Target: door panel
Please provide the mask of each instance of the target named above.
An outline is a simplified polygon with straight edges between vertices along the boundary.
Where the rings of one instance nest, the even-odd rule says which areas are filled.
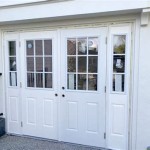
[[[106,64],[106,47],[105,43],[106,33],[106,28],[97,29],[96,27],[92,29],[86,29],[66,30],[62,31],[61,36],[61,49],[62,47],[61,56],[61,81],[62,89],[61,107],[60,114],[61,124],[60,128],[61,132],[61,140],[63,141],[88,145],[103,147],[105,147],[105,141],[104,137],[105,129],[105,86]]]
[[[24,33],[20,34],[21,45],[22,55],[21,54],[22,62],[22,88],[22,92],[23,120],[23,134],[28,135],[45,138],[52,139],[57,139],[57,98],[54,96],[57,91],[57,73],[56,75],[57,67],[57,57],[56,36],[56,32],[31,32],[29,33]]]

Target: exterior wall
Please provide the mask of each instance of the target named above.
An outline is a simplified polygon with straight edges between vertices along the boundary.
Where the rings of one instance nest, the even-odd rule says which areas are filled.
[[[88,1],[82,0],[66,0],[68,1],[62,0],[55,1],[57,2],[51,1],[43,2],[36,4],[33,3],[31,4],[20,5],[10,6],[1,7],[0,18],[0,23],[4,24],[4,22],[17,21],[25,21],[39,19],[52,19],[50,20],[58,19],[62,19],[67,17],[72,18],[75,16],[81,17],[84,16],[89,17],[89,15],[93,16],[97,16],[99,15],[103,16],[106,15],[119,14],[133,12],[139,12],[144,8],[150,7],[150,3],[147,2],[149,1],[137,1],[135,4],[135,1],[127,2],[129,1],[117,1],[113,0],[109,1],[101,1],[97,0],[93,2],[92,0]]]
[[[150,96],[149,92],[150,74],[150,63],[148,63],[149,58],[150,54],[150,49],[149,51],[150,44],[149,40],[150,34],[150,21],[148,26],[144,26],[140,28],[140,47],[139,66],[139,78],[138,97],[138,101],[137,118],[138,116],[137,125],[137,135],[136,148],[131,150],[146,150],[147,146],[150,146],[150,140],[149,142],[150,136]],[[2,45],[0,51],[0,72],[2,72],[3,74],[1,77],[0,75],[0,113],[2,112],[6,113],[5,112],[4,88],[4,80],[3,62],[3,57],[4,59],[1,49],[2,49]],[[102,20],[103,21],[109,21],[114,20],[119,21],[120,20],[116,15],[116,19],[114,16],[114,19],[110,18]],[[35,26],[41,26],[39,25],[35,24],[33,25],[29,25],[23,26],[21,24],[19,28],[25,28]],[[86,23],[91,22],[91,23],[98,22],[97,17],[96,19],[85,21]],[[64,23],[62,20],[62,25],[64,25],[66,24],[65,20]],[[75,19],[72,23],[76,24],[76,20]],[[78,24],[83,23],[82,21],[78,21]],[[126,18],[121,19],[124,20],[126,20]],[[53,26],[55,26],[55,23],[53,23]],[[60,25],[59,21],[57,24]],[[46,24],[49,25],[49,24],[50,23]],[[136,54],[136,49],[135,52]],[[1,40],[1,36],[0,38]]]
[[[140,48],[139,67],[139,80],[138,99],[138,112],[137,117],[138,115],[137,126],[137,139],[136,150],[146,150],[147,147],[150,146],[150,61],[149,63],[150,57],[150,20],[148,26],[145,26],[141,27],[140,32]],[[150,16],[149,17],[150,19]]]
[[[4,75],[0,76],[0,113],[2,113],[4,108],[3,105],[4,107],[3,102],[4,98],[3,95],[4,97],[3,93],[4,89],[3,84],[3,76]],[[0,47],[1,51],[0,49],[0,73],[3,73],[3,63],[2,58],[3,60],[2,51],[2,47]],[[0,46],[1,44],[1,30],[0,32]]]

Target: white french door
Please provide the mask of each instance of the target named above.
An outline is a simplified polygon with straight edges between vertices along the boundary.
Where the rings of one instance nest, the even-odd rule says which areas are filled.
[[[18,33],[14,34],[15,33],[5,34],[4,44],[5,46],[5,67],[6,77],[5,75],[6,81],[6,86],[7,110],[7,131],[10,133],[20,134],[21,132],[21,110],[21,99],[20,101],[21,96],[21,92],[20,85],[19,81],[21,80],[20,71],[20,61],[19,52],[20,54],[19,47],[19,35]]]
[[[39,32],[17,33],[10,33],[5,35],[5,59],[6,70],[7,100],[7,118],[8,122],[7,131],[10,133],[27,135],[39,137],[51,139],[57,139],[57,106],[58,104],[57,99],[58,99],[55,95],[57,92],[57,45],[56,41],[57,37],[57,32],[49,31],[44,32]]]
[[[8,133],[20,134],[51,139],[59,140],[68,142],[81,144],[101,147],[105,147],[106,117],[105,112],[105,104],[106,58],[106,39],[107,27],[102,27],[100,28],[77,29],[71,30],[62,30],[60,38],[60,48],[58,51],[58,36],[57,31],[29,32],[12,34],[7,34],[5,37],[5,44],[7,45],[6,52],[6,66],[11,66],[6,70],[7,78],[7,85],[8,129]]]
[[[44,32],[38,32],[22,33],[20,34],[21,50],[22,51],[21,56],[22,64],[21,68],[22,78],[21,77],[22,85],[22,111],[23,131],[23,135],[28,135],[45,138],[52,139],[57,139],[57,101],[57,97],[54,96],[57,91],[57,55],[56,32],[50,32],[46,31]]]
[[[104,28],[96,28],[69,30],[65,30],[61,32],[61,87],[62,85],[61,93],[60,112],[61,125],[60,130],[61,140],[63,141],[101,147],[105,147],[105,117],[105,89],[106,67],[106,44],[105,42],[106,38],[107,28],[103,27]]]

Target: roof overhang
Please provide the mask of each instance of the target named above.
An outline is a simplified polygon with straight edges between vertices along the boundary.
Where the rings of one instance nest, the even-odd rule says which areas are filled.
[[[112,2],[108,1],[90,0],[81,0],[83,1],[77,0],[63,0],[53,1],[49,0],[51,1],[42,1],[34,3],[23,4],[10,6],[0,7],[0,24],[4,24],[28,22],[36,22],[42,20],[49,20],[49,21],[65,19],[82,18],[94,17],[101,16],[112,15],[116,15],[134,13],[141,13],[144,8],[146,9],[150,7],[150,3],[145,1],[146,2],[138,1],[129,1],[131,2],[123,1],[122,2],[116,1]]]

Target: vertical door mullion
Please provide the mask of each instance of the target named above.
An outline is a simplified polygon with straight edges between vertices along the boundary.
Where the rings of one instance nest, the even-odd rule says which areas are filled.
[[[36,44],[35,46],[35,40],[33,40],[34,46],[34,86],[36,89],[36,59],[35,48]]]

